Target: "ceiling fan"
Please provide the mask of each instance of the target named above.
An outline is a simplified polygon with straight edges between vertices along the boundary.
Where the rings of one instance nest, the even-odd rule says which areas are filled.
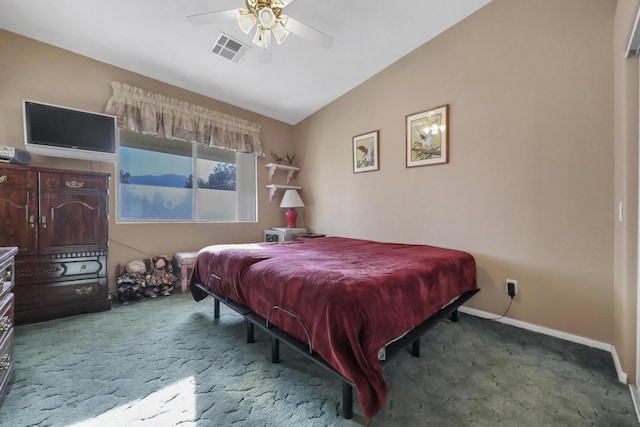
[[[240,28],[245,34],[249,34],[254,27],[256,28],[252,42],[263,49],[268,49],[272,36],[278,44],[283,43],[291,32],[305,39],[326,49],[332,44],[333,38],[318,30],[292,17],[283,14],[283,9],[296,0],[285,1],[281,0],[245,0],[246,9],[230,9],[218,10],[187,16],[187,20],[195,25],[202,25],[211,24],[226,19],[236,19]]]

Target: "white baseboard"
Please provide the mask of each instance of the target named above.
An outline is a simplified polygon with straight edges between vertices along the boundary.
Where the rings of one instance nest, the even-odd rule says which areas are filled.
[[[619,381],[626,384],[627,382],[627,375],[622,369],[622,367],[615,346],[611,345],[611,352],[614,362]]]
[[[627,384],[627,375],[622,369],[618,355],[613,345],[583,337],[567,333],[521,321],[506,317],[496,319],[497,315],[479,310],[462,306],[459,309],[460,312],[486,319],[494,319],[499,322],[535,332],[569,341],[610,352],[612,355],[617,375],[620,382]]]
[[[639,422],[640,422],[640,389],[638,385],[636,384],[630,384],[629,386],[633,403]]]

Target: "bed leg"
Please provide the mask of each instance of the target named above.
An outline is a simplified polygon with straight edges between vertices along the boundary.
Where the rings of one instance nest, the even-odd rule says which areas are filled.
[[[411,347],[411,355],[415,357],[420,357],[420,340],[419,338],[412,342]]]
[[[272,337],[272,363],[279,363],[280,359],[279,358],[279,344],[280,342],[278,338],[274,337]]]
[[[351,384],[346,381],[342,381],[342,414],[343,418],[347,419],[351,419],[353,415],[353,389]]]
[[[219,319],[220,317],[220,301],[216,298],[214,298],[214,317],[215,319]]]
[[[451,312],[450,317],[451,321],[454,322],[458,322],[458,311],[456,308],[455,310]]]
[[[253,343],[254,341],[254,327],[253,323],[247,320],[246,321],[246,339],[247,343]]]

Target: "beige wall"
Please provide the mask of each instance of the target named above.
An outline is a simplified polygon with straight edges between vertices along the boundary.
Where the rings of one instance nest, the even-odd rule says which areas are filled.
[[[612,341],[631,382],[636,382],[636,334],[637,296],[637,258],[638,178],[638,58],[633,56],[626,58],[626,50],[640,1],[636,0],[618,0],[614,24],[613,62],[615,84],[614,89],[615,198],[616,204],[623,202],[623,221],[615,221],[614,236],[614,261],[613,314],[614,328]]]
[[[614,344],[630,380],[635,380],[638,156],[638,59],[624,59],[624,50],[640,0],[565,1],[541,0],[522,2],[495,0],[487,6],[295,127],[111,66],[0,30],[0,144],[23,148],[21,100],[26,98],[100,112],[110,94],[109,81],[117,80],[263,124],[265,151],[294,151],[294,136],[302,169],[298,180],[304,187],[304,221],[317,232],[398,242],[428,243],[467,250],[477,258],[481,292],[469,305],[498,315],[506,308],[505,278],[518,279],[520,290],[508,317]],[[115,191],[111,192],[110,275],[116,263],[142,256],[120,243],[154,254],[196,249],[208,244],[260,240],[263,229],[283,222],[276,202],[268,203],[266,160],[258,160],[259,222],[254,224],[115,225]],[[404,166],[404,116],[446,103],[450,105],[450,164],[408,169]],[[353,175],[351,163],[351,136],[380,129],[381,171]],[[35,157],[34,164],[65,168],[114,172],[114,165]],[[617,202],[624,201],[624,220],[617,222]]]
[[[102,111],[111,93],[110,82],[115,80],[229,114],[261,124],[265,152],[294,152],[293,131],[291,126],[221,102],[183,90],[167,84],[8,32],[0,30],[0,144],[24,149],[24,144],[21,103],[23,99],[28,99],[92,111]],[[268,182],[268,171],[264,166],[271,158],[258,159],[258,198],[259,222],[249,224],[146,224],[136,225],[115,223],[115,168],[112,164],[34,156],[33,164],[60,168],[82,170],[99,170],[112,173],[110,204],[110,229],[109,272],[111,289],[115,289],[114,277],[116,264],[147,256],[137,251],[149,254],[171,254],[177,251],[196,250],[209,244],[233,242],[253,242],[262,240],[264,229],[283,224],[285,220],[276,200],[270,203],[265,186]]]
[[[505,291],[505,278],[518,279],[519,291],[508,317],[608,343],[613,342],[613,294],[614,194],[612,25],[617,1],[549,0],[522,1],[496,0],[294,127],[302,165],[301,181],[305,189],[305,222],[317,232],[387,241],[424,243],[467,250],[477,258],[480,293],[468,304],[472,307],[501,315],[510,301]],[[405,115],[449,103],[450,164],[405,169]],[[352,174],[351,136],[380,129],[380,171]]]

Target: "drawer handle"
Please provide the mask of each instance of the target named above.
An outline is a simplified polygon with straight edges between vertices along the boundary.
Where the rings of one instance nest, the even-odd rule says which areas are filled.
[[[65,181],[65,185],[70,188],[78,189],[79,188],[83,188],[85,184],[83,181],[77,181],[74,180],[70,181]]]
[[[3,183],[8,181],[8,176],[4,175],[3,175],[1,176],[0,177],[0,183]]]
[[[47,227],[47,221],[46,216],[42,216],[40,220],[41,223],[44,229],[45,228]]]
[[[0,372],[9,369],[11,362],[11,355],[9,354],[5,354],[1,357],[0,358]]]
[[[92,287],[81,287],[83,288],[79,288],[75,289],[75,293],[78,295],[88,295],[92,293],[93,289]]]
[[[7,316],[5,316],[0,319],[0,331],[6,331],[10,329],[11,329],[11,319]]]
[[[34,215],[30,215],[29,220],[29,224],[30,228],[34,228],[35,222],[35,217]]]

